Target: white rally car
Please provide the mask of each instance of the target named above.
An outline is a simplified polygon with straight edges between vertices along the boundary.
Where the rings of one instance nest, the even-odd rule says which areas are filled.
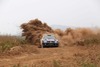
[[[58,39],[56,39],[56,37],[52,34],[44,34],[41,40],[41,47],[58,47],[59,46]]]

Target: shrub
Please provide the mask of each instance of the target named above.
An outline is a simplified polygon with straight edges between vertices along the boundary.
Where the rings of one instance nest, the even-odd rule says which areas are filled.
[[[17,36],[4,35],[0,35],[0,52],[4,52],[8,50],[11,50],[9,49],[15,46],[22,45],[28,43],[24,40],[25,39]]]

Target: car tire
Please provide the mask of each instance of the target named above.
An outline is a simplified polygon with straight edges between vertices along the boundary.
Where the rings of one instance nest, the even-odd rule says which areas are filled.
[[[44,48],[44,42],[41,46],[41,48]]]
[[[42,48],[44,48],[43,44],[41,47]]]

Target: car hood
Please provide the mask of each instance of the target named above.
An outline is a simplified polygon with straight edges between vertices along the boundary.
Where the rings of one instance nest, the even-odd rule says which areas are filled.
[[[45,39],[48,41],[55,41],[55,39]]]

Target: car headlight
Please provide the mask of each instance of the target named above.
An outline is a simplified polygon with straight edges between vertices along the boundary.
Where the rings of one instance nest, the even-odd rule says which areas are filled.
[[[47,43],[46,39],[45,41],[44,39],[43,43]]]
[[[55,40],[55,43],[58,43],[58,40]]]

